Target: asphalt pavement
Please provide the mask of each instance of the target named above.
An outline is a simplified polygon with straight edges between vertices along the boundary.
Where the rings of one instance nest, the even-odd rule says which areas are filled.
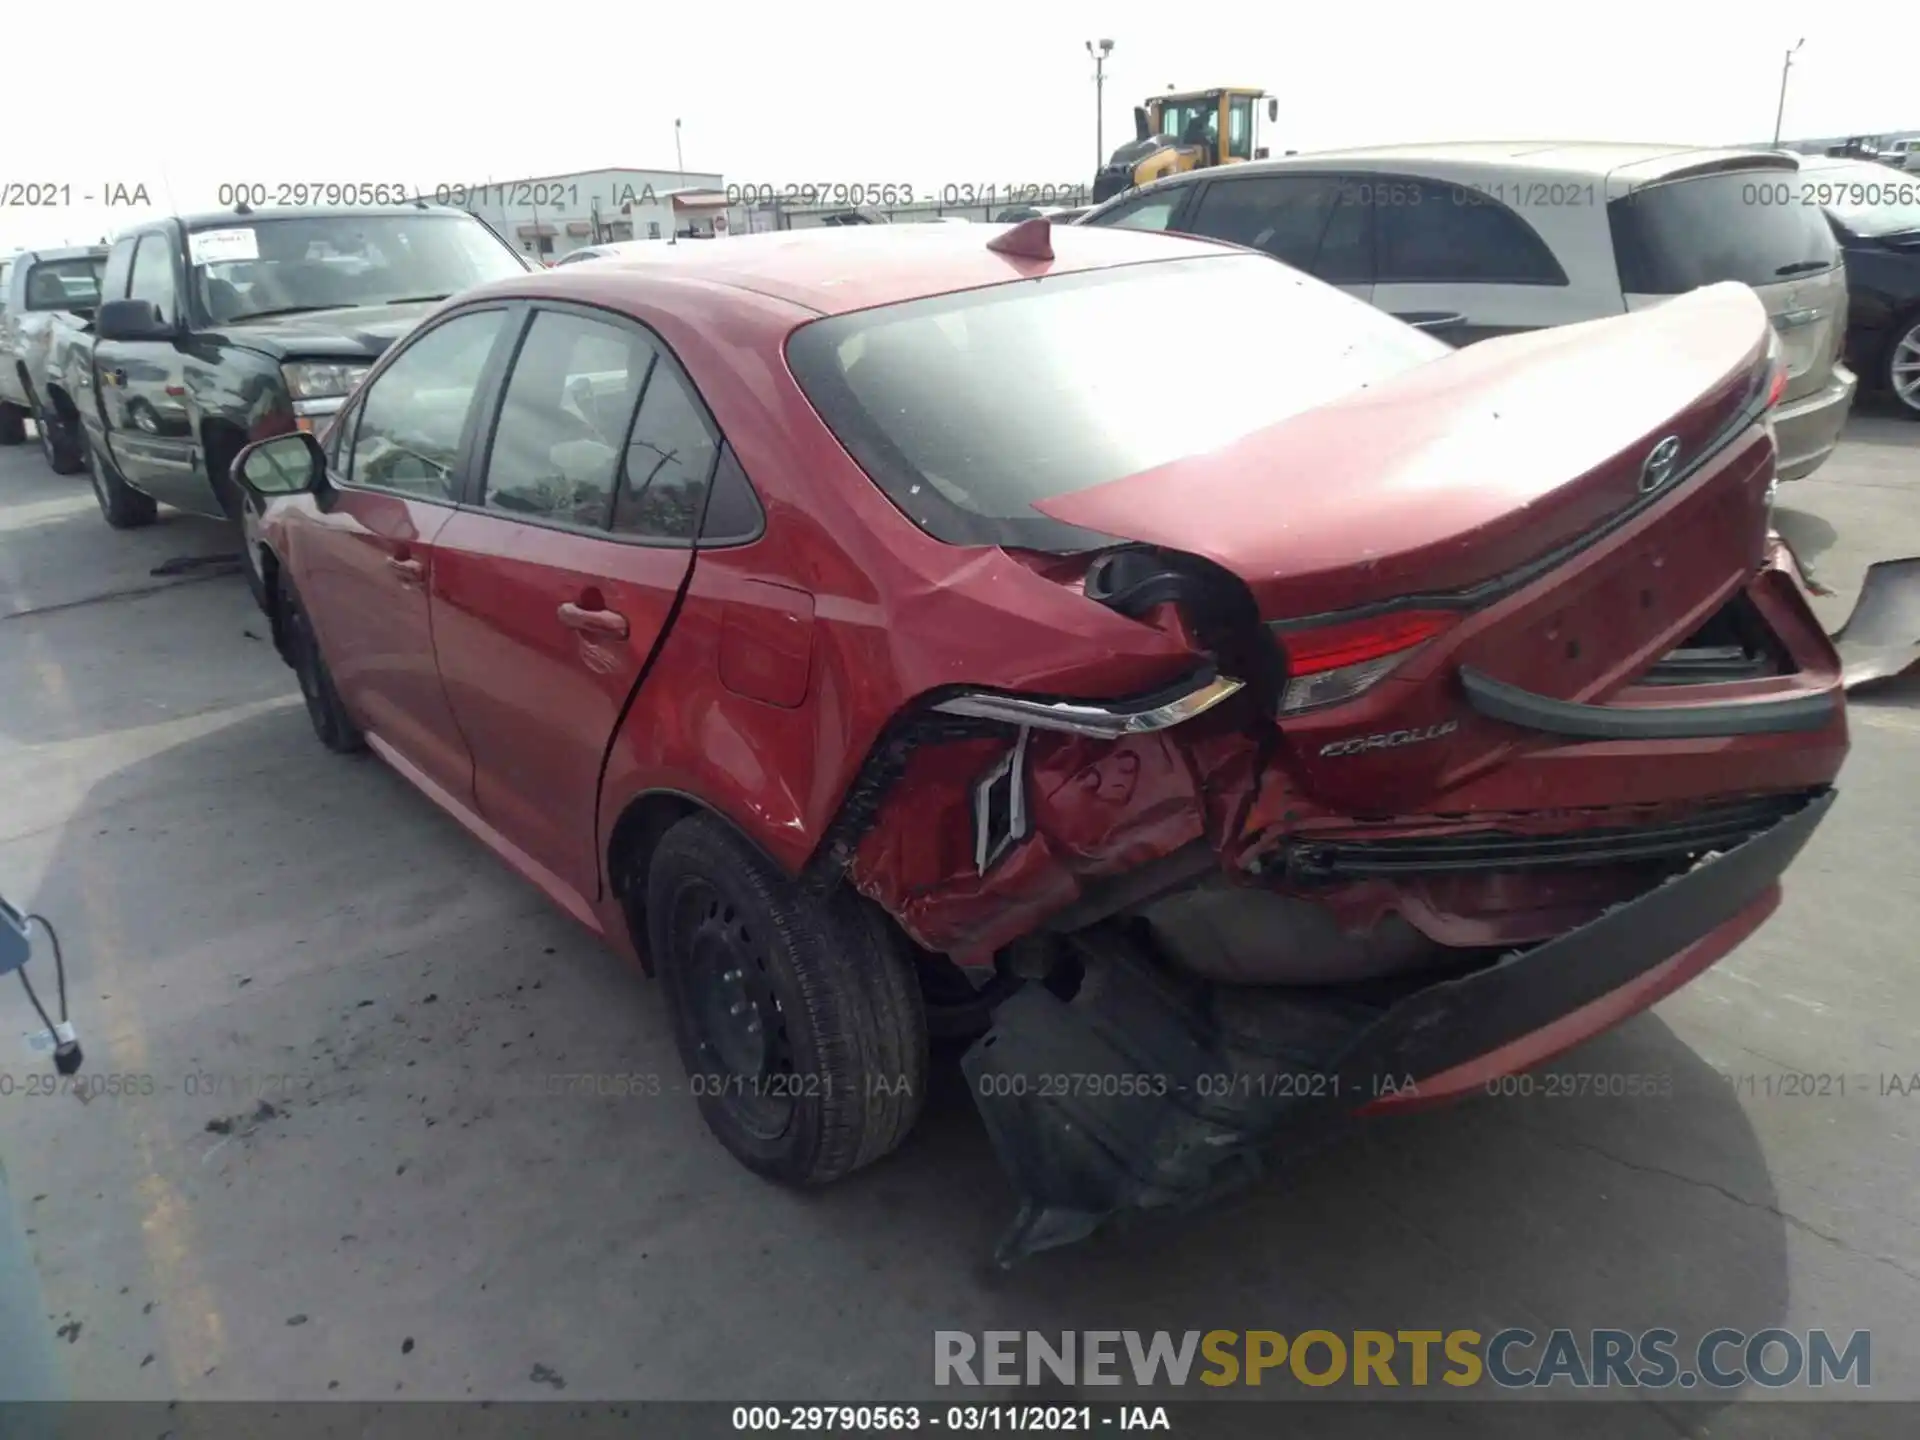
[[[755,1179],[706,1135],[690,1099],[650,1089],[680,1075],[660,997],[377,760],[323,751],[231,558],[231,531],[170,512],[145,532],[110,532],[82,478],[55,478],[32,447],[0,451],[0,892],[59,926],[89,1074],[121,1079],[91,1100],[31,1093],[30,1012],[13,982],[0,983],[0,1150],[34,1247],[71,1390],[84,1398],[707,1398],[859,1401],[931,1395],[934,1330],[1551,1328],[1872,1330],[1874,1395],[1920,1399],[1920,723],[1914,686],[1853,705],[1853,747],[1834,814],[1790,872],[1784,908],[1751,941],[1659,1008],[1564,1059],[1558,1073],[1667,1076],[1656,1097],[1566,1093],[1485,1100],[1387,1120],[1200,1215],[1140,1223],[1003,1273],[988,1258],[1013,1202],[954,1066],[943,1066],[921,1128],[899,1155],[835,1189],[799,1195]],[[1783,490],[1781,524],[1828,588],[1823,617],[1837,626],[1871,560],[1920,553],[1920,426],[1863,414],[1823,471]],[[1913,1434],[1890,1408],[1741,1407],[1670,1393],[1565,1434]],[[546,1075],[634,1075],[628,1095],[544,1093]]]

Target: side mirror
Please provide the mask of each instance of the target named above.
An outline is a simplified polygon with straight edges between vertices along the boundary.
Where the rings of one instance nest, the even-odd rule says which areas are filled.
[[[326,485],[325,455],[318,440],[309,432],[297,431],[270,437],[246,446],[235,459],[230,470],[256,498],[262,501],[297,493],[318,491]]]
[[[1278,105],[1277,98],[1269,98],[1267,102],[1267,114],[1270,122],[1277,122],[1278,116]]]
[[[103,302],[94,319],[95,334],[99,339],[113,341],[170,340],[175,336],[175,328],[152,301],[133,299],[120,299]]]

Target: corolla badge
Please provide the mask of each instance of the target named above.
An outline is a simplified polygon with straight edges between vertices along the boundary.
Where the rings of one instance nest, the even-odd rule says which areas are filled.
[[[1423,727],[1376,733],[1332,742],[1321,746],[1319,756],[1332,758],[1385,749],[1395,749],[1436,739],[1452,734],[1458,729],[1458,721],[1448,720]]]
[[[1657,443],[1644,461],[1639,484],[1640,493],[1651,493],[1665,486],[1677,474],[1682,444],[1677,436],[1669,436]]]

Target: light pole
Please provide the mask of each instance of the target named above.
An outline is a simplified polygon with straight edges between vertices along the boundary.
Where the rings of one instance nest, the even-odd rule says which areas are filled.
[[[1805,43],[1804,36],[1790,49],[1785,52],[1776,118],[1776,125],[1773,140],[1774,148],[1779,148],[1788,78],[1794,56]]]
[[[1106,163],[1106,153],[1104,147],[1103,124],[1104,111],[1103,107],[1104,61],[1114,47],[1114,41],[1108,37],[1096,41],[1085,41],[1087,52],[1094,58],[1096,67],[1096,173]]]
[[[681,120],[677,117],[674,122],[676,151],[676,164],[681,173],[684,174],[684,164],[681,147]]]

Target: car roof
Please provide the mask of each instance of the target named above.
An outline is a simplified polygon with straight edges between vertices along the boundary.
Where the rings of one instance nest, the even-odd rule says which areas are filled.
[[[520,294],[581,299],[618,308],[625,297],[660,296],[659,286],[724,287],[776,299],[821,314],[837,314],[1027,278],[1153,261],[1240,253],[1236,247],[1170,234],[1075,226],[1050,226],[1055,259],[1043,261],[1001,255],[989,249],[987,243],[1015,226],[980,223],[964,225],[910,225],[823,227],[736,236],[692,245],[672,266],[662,266],[615,253],[588,265],[571,265],[496,282],[473,294]]]
[[[1557,140],[1435,142],[1359,147],[1304,153],[1280,159],[1249,162],[1233,167],[1235,173],[1265,173],[1352,162],[1376,168],[1385,162],[1401,161],[1454,168],[1520,170],[1562,175],[1608,176],[1629,170],[1634,180],[1644,183],[1698,167],[1747,162],[1784,168],[1783,158],[1764,151],[1672,143]]]

